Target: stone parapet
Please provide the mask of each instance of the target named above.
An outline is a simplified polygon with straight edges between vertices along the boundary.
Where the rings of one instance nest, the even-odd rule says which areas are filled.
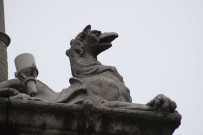
[[[34,101],[28,100],[29,101],[21,100],[17,99],[13,100],[5,98],[0,98],[0,134],[3,135],[171,135],[180,124],[181,119],[181,115],[176,111],[173,113],[165,113],[153,111],[131,110],[122,109],[114,108],[115,109],[104,107],[94,107],[88,111],[84,109],[81,105],[70,105],[62,103],[51,103],[38,101]]]

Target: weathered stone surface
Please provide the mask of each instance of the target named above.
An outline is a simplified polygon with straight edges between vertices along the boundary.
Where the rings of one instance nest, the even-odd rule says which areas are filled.
[[[3,135],[62,135],[75,135],[79,134],[84,135],[124,135],[171,135],[178,126],[179,126],[181,117],[178,112],[170,113],[164,113],[152,111],[131,110],[102,107],[93,107],[90,113],[86,114],[83,107],[79,105],[69,105],[61,103],[52,103],[37,101],[32,101],[28,100],[26,101],[14,99],[10,101],[6,99],[0,99],[0,124],[2,125],[0,129],[0,134]]]
[[[7,46],[8,46],[10,42],[10,38],[5,34],[1,32],[0,33],[0,82],[7,80],[8,80],[8,71],[7,56]]]
[[[145,105],[141,104],[132,103],[129,89],[125,85],[122,77],[118,72],[115,67],[102,65],[97,59],[98,54],[112,46],[111,42],[118,36],[116,33],[103,33],[97,30],[91,30],[91,26],[89,25],[71,41],[71,46],[66,53],[70,59],[71,69],[73,77],[70,78],[70,86],[57,93],[50,89],[47,85],[40,81],[33,79],[37,76],[36,72],[29,72],[33,70],[25,70],[29,67],[26,66],[22,68],[23,72],[18,72],[17,76],[18,79],[13,79],[1,82],[0,85],[1,108],[0,115],[0,124],[2,125],[0,129],[0,134],[5,135],[76,135],[136,135],[171,135],[180,124],[181,116],[176,110],[176,103],[172,100],[162,94],[157,95],[157,96]],[[22,80],[26,80],[30,79],[34,82],[30,88],[36,88],[35,94],[32,97],[27,90],[26,83]],[[20,75],[23,79],[19,78],[19,73]],[[23,61],[17,61],[20,63]]]
[[[87,25],[71,42],[71,46],[66,52],[66,53],[70,60],[71,69],[73,77],[69,79],[71,86],[62,90],[62,92],[58,93],[55,92],[42,82],[40,81],[36,81],[32,78],[35,78],[30,70],[23,69],[22,68],[23,72],[19,71],[18,75],[17,75],[18,79],[14,79],[6,81],[0,83],[0,93],[5,93],[5,89],[12,88],[13,93],[11,98],[20,99],[29,99],[47,101],[55,103],[80,104],[84,103],[91,104],[95,106],[103,106],[113,108],[123,108],[135,110],[139,108],[143,110],[155,110],[153,109],[169,112],[173,112],[176,108],[176,103],[172,100],[162,94],[157,96],[146,105],[143,105],[132,103],[132,98],[131,98],[129,89],[126,87],[122,77],[119,73],[115,67],[102,65],[97,59],[97,55],[104,51],[112,46],[111,42],[118,37],[118,34],[111,32],[107,33],[103,33],[97,30],[91,30],[91,26]],[[36,87],[32,86],[37,90],[31,89],[29,91],[35,91],[34,98],[28,97],[30,96],[28,90],[29,87],[25,86],[26,83],[22,81],[25,80],[31,80],[36,82]],[[25,66],[27,61],[17,61],[21,63],[25,62]],[[25,77],[23,79],[19,76]],[[18,94],[15,97],[15,93]],[[26,95],[21,93],[26,93]],[[19,75],[21,73],[23,75]],[[88,102],[85,101],[88,100]]]
[[[7,59],[7,47],[4,42],[0,40],[0,82],[4,81],[8,79],[8,73],[7,68],[8,70]]]
[[[7,56],[7,46],[9,45],[10,41],[10,40],[9,36],[5,34],[5,24],[4,13],[4,9],[3,0],[0,0],[0,82],[7,80],[8,80],[8,71]]]

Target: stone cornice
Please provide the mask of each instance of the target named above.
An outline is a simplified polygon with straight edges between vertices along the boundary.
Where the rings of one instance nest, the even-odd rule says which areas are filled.
[[[11,41],[9,36],[7,34],[0,32],[0,40],[4,42],[7,46],[8,47],[10,43],[10,41]]]
[[[128,135],[140,134],[155,135],[172,135],[175,130],[180,124],[181,119],[181,115],[177,112],[171,113],[164,113],[152,111],[133,110],[119,109],[117,108],[95,107],[86,115],[82,106],[78,105],[70,105],[62,103],[52,103],[37,101],[31,101],[19,100],[15,99],[11,100],[0,98],[0,127],[5,127],[0,129],[0,134],[5,134],[9,135],[12,134],[19,135],[23,134],[34,135],[38,134],[61,135],[61,134],[66,135],[106,135],[119,135],[123,134]]]

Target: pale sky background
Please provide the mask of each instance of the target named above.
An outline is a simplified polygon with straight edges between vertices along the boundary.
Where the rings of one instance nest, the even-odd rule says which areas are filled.
[[[162,93],[176,101],[178,106],[177,110],[182,114],[182,123],[178,129],[174,132],[174,135],[203,135],[202,123],[203,121],[203,29],[203,0],[105,0],[11,0],[4,0],[5,8],[6,30],[11,39],[11,43],[8,49],[9,79],[14,78],[15,67],[14,62],[15,57],[22,53],[30,53],[34,55],[39,71],[38,79],[42,81],[56,91],[60,91],[69,86],[69,79],[71,75],[69,60],[64,52],[70,47],[69,43],[86,25],[91,24],[93,29],[100,30],[104,32],[116,32],[120,35],[113,43],[113,47],[99,55],[98,59],[105,65],[109,65],[116,66],[119,72],[124,78],[125,83],[130,89],[133,102],[138,103],[146,103],[158,94]]]

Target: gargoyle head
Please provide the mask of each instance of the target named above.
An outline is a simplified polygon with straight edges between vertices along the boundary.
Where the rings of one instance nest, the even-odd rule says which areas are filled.
[[[76,39],[71,40],[70,45],[71,43],[71,48],[75,50],[76,52],[82,56],[87,55],[85,56],[90,56],[96,58],[97,58],[97,55],[106,50],[112,46],[111,42],[116,38],[118,37],[118,34],[113,32],[107,33],[102,33],[101,31],[95,30],[91,30],[91,25],[89,25],[85,27],[82,32],[79,33],[75,38]],[[70,49],[65,53],[69,56],[69,53]]]

